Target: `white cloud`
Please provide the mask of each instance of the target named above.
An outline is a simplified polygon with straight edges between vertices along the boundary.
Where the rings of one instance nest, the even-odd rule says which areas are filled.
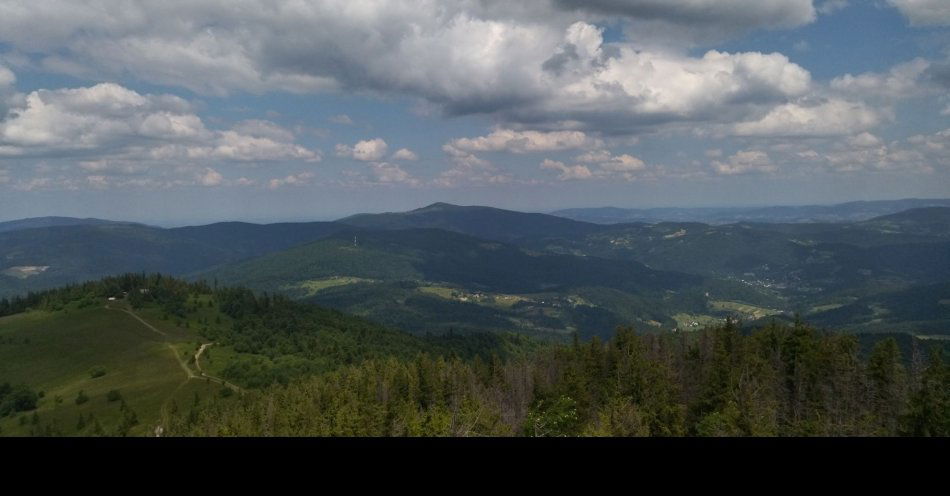
[[[829,15],[841,10],[845,9],[849,4],[849,0],[825,0],[817,7],[817,11],[821,14],[825,15]]]
[[[552,170],[561,172],[557,179],[561,180],[584,179],[622,179],[628,181],[634,181],[638,175],[646,169],[646,164],[640,159],[628,154],[614,155],[606,150],[598,150],[585,153],[574,158],[582,164],[568,165],[559,161],[545,159],[539,167],[543,170]]]
[[[353,146],[342,144],[336,144],[336,155],[342,157],[347,157],[362,161],[380,161],[386,154],[388,149],[388,145],[382,138],[373,138],[375,139],[359,141]]]
[[[863,148],[880,146],[882,143],[880,139],[872,134],[867,132],[865,132],[858,135],[848,138],[847,142],[850,146],[858,148]]]
[[[725,162],[716,160],[711,163],[713,168],[719,175],[733,175],[760,172],[768,173],[777,171],[778,167],[772,163],[768,154],[762,151],[754,150],[743,150],[729,157]]]
[[[446,144],[442,148],[450,157],[454,166],[442,172],[431,183],[437,186],[444,187],[454,187],[465,183],[484,184],[501,184],[511,182],[512,179],[510,175],[502,172],[493,164],[470,153]]]
[[[511,2],[456,0],[365,0],[313,2],[248,0],[176,2],[140,2],[108,10],[91,1],[34,0],[28,8],[6,10],[0,17],[0,41],[15,50],[44,55],[38,64],[45,69],[93,78],[132,77],[154,84],[176,85],[204,93],[337,90],[402,95],[421,98],[451,114],[494,114],[503,123],[539,129],[562,130],[567,120],[577,126],[573,130],[647,131],[666,122],[741,120],[758,107],[779,104],[810,90],[810,74],[781,54],[709,52],[698,59],[673,50],[625,42],[605,43],[596,22],[612,15],[627,15],[629,22],[661,22],[692,31],[733,33],[749,29],[799,26],[815,18],[812,0],[651,0],[586,2],[538,0]],[[635,40],[657,38],[640,33]]]
[[[15,74],[10,70],[4,66],[0,65],[0,93],[6,88],[12,87],[16,81]]]
[[[886,73],[865,73],[855,76],[848,74],[834,78],[830,84],[831,88],[851,97],[858,96],[869,98],[881,98],[887,100],[894,100],[920,94],[924,89],[920,82],[921,78],[932,65],[926,60],[919,58],[908,62],[896,65]]]
[[[295,136],[293,132],[273,122],[264,120],[253,119],[239,122],[232,127],[232,130],[239,134],[259,138],[266,138],[276,142],[282,142],[287,143],[295,141]]]
[[[767,136],[810,137],[848,135],[862,132],[878,125],[883,120],[881,115],[863,103],[832,99],[816,104],[790,103],[778,106],[759,119],[753,121],[741,122],[733,126],[732,133],[739,136]]]
[[[413,177],[398,165],[385,162],[375,162],[368,165],[376,183],[385,184],[403,184],[415,186],[420,184],[420,181]]]
[[[403,148],[398,150],[392,155],[392,159],[397,160],[401,160],[414,161],[419,159],[416,153],[406,148]]]
[[[330,122],[343,125],[353,125],[354,121],[346,114],[339,114],[329,117],[328,119]]]
[[[175,96],[142,94],[113,83],[102,83],[91,87],[53,90],[38,90],[25,95],[21,102],[13,107],[4,120],[0,121],[0,157],[39,157],[65,154],[120,158],[125,160],[144,159],[160,161],[185,160],[264,161],[285,160],[320,161],[319,153],[292,143],[293,134],[277,125],[266,121],[242,121],[232,130],[209,130],[187,102]],[[94,158],[86,167],[96,168]]]
[[[888,0],[890,4],[900,10],[902,14],[906,16],[914,26],[927,26],[931,25],[942,26],[950,25],[950,3],[945,0]]]
[[[689,35],[698,40],[714,40],[736,35],[748,30],[760,28],[790,28],[807,24],[815,20],[816,14],[811,0],[555,0],[558,5],[583,11],[613,16],[626,16],[634,29],[661,36],[671,31],[680,36]]]
[[[199,184],[210,187],[217,186],[221,185],[224,180],[223,176],[212,168],[206,168],[203,173],[199,175],[198,180]]]
[[[468,152],[505,151],[515,153],[542,152],[572,149],[593,148],[603,146],[603,142],[598,139],[588,137],[585,133],[578,131],[555,131],[551,132],[527,131],[518,131],[507,129],[496,129],[487,135],[473,138],[459,138],[448,143],[452,148]]]
[[[568,166],[562,162],[546,159],[540,164],[540,169],[545,170],[553,170],[559,172],[558,179],[562,181],[569,180],[594,178],[593,174],[587,166],[581,165],[574,165]]]
[[[273,178],[268,183],[268,189],[275,190],[287,186],[297,186],[309,184],[310,180],[316,175],[310,172],[301,172],[301,173],[289,175],[283,178]]]

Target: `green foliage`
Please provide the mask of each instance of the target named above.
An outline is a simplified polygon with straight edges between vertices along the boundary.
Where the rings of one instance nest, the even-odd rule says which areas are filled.
[[[513,359],[466,360],[419,355],[415,360],[373,359],[245,396],[230,407],[212,401],[170,419],[167,428],[170,435],[389,436],[435,436],[514,435],[541,436],[809,436],[940,435],[946,432],[949,397],[947,368],[935,354],[917,380],[904,370],[895,344],[884,339],[867,362],[860,359],[855,338],[824,333],[799,322],[793,325],[775,324],[750,333],[732,323],[689,334],[640,335],[622,327],[609,342],[592,341],[544,348],[529,356]],[[911,389],[910,399],[899,392]]]
[[[101,366],[96,366],[91,369],[90,370],[90,377],[94,379],[97,378],[104,376],[106,372],[105,368]]]
[[[77,405],[81,405],[89,401],[89,397],[87,396],[83,390],[80,390],[77,395],[75,399],[75,404]]]
[[[576,400],[564,395],[549,400],[541,399],[528,411],[525,423],[525,432],[527,436],[536,437],[562,437],[574,435],[579,423]]]
[[[12,386],[8,383],[0,384],[0,417],[4,417],[15,413],[33,410],[36,408],[39,397],[40,396],[26,385],[20,385]]]
[[[112,389],[114,390],[111,390],[107,393],[106,398],[108,402],[113,402],[117,401],[122,400],[122,396],[120,392],[118,390]]]

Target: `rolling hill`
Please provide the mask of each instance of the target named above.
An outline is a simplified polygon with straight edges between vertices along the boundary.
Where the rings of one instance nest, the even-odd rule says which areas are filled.
[[[489,240],[511,242],[526,238],[575,238],[600,231],[600,226],[584,222],[579,222],[539,213],[525,213],[480,206],[460,206],[443,203],[437,203],[423,208],[401,213],[361,214],[341,219],[337,222],[368,229],[384,229],[388,230],[432,228],[461,233]]]
[[[950,207],[950,199],[905,199],[903,200],[863,201],[851,202],[834,205],[712,208],[670,208],[630,209],[611,207],[566,209],[553,212],[550,214],[574,220],[602,224],[611,224],[637,222],[649,223],[670,222],[698,222],[717,225],[744,222],[775,223],[857,222],[916,208],[937,206]]]
[[[113,221],[91,218],[82,219],[69,217],[38,217],[4,222],[0,222],[0,233],[28,229],[52,227],[75,226],[96,226],[114,224],[126,224],[141,225],[134,223]]]
[[[157,275],[145,276],[131,274],[44,292],[13,308],[0,306],[0,383],[24,387],[39,394],[36,407],[7,416],[0,414],[0,435],[107,435],[152,436],[163,417],[208,402],[225,403],[258,388],[332,370],[368,359],[411,359],[424,352],[432,356],[476,357],[511,356],[534,349],[537,344],[521,337],[501,335],[454,336],[430,338],[417,337],[333,310],[271,297],[259,297],[242,288],[212,288]]]

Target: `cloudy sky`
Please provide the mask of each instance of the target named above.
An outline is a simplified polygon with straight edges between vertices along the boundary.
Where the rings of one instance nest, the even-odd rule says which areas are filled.
[[[405,210],[438,201],[540,211],[583,206],[647,207],[829,203],[862,199],[950,197],[950,0],[263,0],[100,1],[90,0],[0,0],[0,220],[43,215],[95,216],[172,225],[230,219],[262,221],[327,219],[362,211]]]

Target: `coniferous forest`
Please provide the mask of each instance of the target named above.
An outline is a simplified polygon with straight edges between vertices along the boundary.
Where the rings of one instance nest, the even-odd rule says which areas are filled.
[[[731,321],[725,325],[691,334],[639,335],[630,328],[620,328],[612,339],[551,347],[528,357],[514,360],[450,359],[423,354],[409,360],[373,359],[328,373],[245,396],[239,403],[225,407],[213,399],[165,416],[168,434],[175,436],[769,436],[945,436],[950,434],[950,371],[937,347],[930,353],[917,349],[908,362],[892,337],[878,342],[865,360],[861,358],[855,337],[823,333],[805,324],[774,325],[749,333]]]

